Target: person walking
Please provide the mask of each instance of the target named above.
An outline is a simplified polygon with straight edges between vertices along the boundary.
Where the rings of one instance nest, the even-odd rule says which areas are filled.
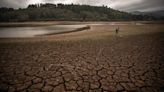
[[[117,35],[119,31],[119,27],[117,28],[116,29],[115,31]]]

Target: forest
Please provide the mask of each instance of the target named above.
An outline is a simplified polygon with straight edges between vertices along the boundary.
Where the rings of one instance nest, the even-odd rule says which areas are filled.
[[[72,21],[124,21],[141,20],[154,20],[156,19],[152,16],[144,15],[135,15],[125,12],[117,10],[115,10],[109,7],[105,6],[93,6],[87,5],[69,4],[51,4],[47,3],[45,4],[32,4],[30,5],[26,8],[21,8],[17,9],[9,8],[4,7],[0,8],[0,22],[14,22],[33,21]]]

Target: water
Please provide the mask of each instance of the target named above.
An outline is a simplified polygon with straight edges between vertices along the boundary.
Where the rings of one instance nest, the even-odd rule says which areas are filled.
[[[143,23],[137,22],[112,22],[108,23],[108,25],[145,25]]]
[[[49,34],[54,33],[58,33],[67,31],[71,31],[76,29],[78,28],[85,27],[85,25],[52,25],[54,26],[39,27],[14,27],[6,28],[8,27],[2,28],[0,28],[0,38],[20,38],[29,37],[33,37],[39,35]]]

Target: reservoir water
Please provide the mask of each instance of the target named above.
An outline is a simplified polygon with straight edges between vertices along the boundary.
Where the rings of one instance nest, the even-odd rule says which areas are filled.
[[[39,35],[49,34],[53,33],[57,33],[70,31],[80,28],[87,26],[85,25],[53,25],[53,26],[37,27],[6,27],[0,28],[0,38],[20,38],[33,37]]]

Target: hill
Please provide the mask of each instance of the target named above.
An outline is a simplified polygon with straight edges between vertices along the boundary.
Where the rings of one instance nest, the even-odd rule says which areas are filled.
[[[137,15],[145,15],[154,17],[155,19],[162,20],[164,19],[164,10],[158,10],[156,11],[149,11],[145,12],[135,11],[131,12],[132,14]]]
[[[106,6],[99,6],[81,5],[77,5],[71,4],[67,5],[61,4],[32,4],[34,5],[30,5],[26,8],[22,9],[4,8],[6,7],[0,8],[0,22],[7,22],[16,21],[14,22],[21,21],[38,21],[55,20],[74,21],[114,21],[119,20],[117,21],[124,20],[153,20],[153,17],[152,17],[145,15],[134,15],[129,13],[116,10],[113,9]]]

